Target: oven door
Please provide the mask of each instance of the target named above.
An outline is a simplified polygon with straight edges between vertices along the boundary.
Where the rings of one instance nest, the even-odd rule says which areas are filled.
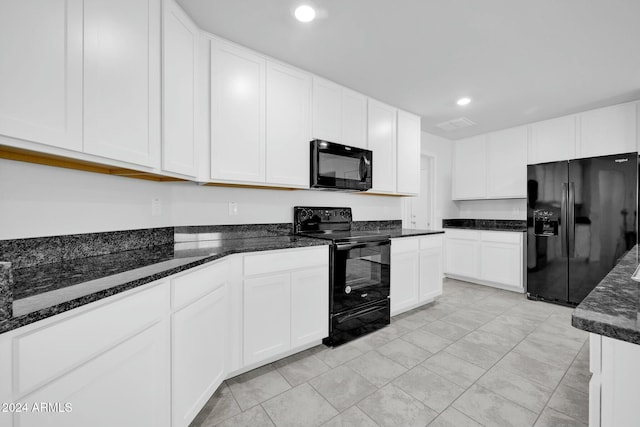
[[[331,291],[331,314],[336,315],[357,309],[361,306],[375,302],[387,300],[389,296],[390,286],[390,240],[355,243],[339,243],[335,245],[332,254],[332,263],[333,269]]]
[[[315,188],[351,190],[356,191],[366,191],[372,187],[372,151],[314,139],[311,143],[311,160],[310,164],[311,178],[310,187]]]

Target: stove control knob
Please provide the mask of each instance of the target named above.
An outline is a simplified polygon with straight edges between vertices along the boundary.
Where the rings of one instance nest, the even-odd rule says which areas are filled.
[[[352,290],[350,286],[346,286],[345,288],[345,292],[346,294],[350,294]]]

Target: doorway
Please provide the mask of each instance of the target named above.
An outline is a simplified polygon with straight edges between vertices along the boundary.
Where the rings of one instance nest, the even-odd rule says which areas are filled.
[[[405,198],[403,204],[403,227],[413,229],[431,229],[435,228],[433,222],[434,216],[435,176],[435,157],[423,153],[420,160],[420,192],[417,196]]]

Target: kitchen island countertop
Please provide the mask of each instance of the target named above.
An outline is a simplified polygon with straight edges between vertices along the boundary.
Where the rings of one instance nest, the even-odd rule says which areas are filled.
[[[579,329],[604,336],[640,345],[640,283],[630,279],[638,265],[639,261],[638,245],[635,245],[618,263],[578,306],[575,310],[572,317],[572,325]]]

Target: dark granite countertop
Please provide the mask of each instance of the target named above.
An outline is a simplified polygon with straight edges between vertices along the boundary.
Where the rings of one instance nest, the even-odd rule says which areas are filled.
[[[0,241],[0,252],[6,262],[0,262],[0,334],[48,317],[169,276],[232,254],[249,252],[328,245],[328,241],[292,235],[292,223],[273,224],[225,225],[171,227],[10,240]],[[354,229],[383,231],[395,238],[443,233],[443,231],[402,229],[400,220],[387,221],[358,221],[353,223]]]
[[[175,244],[166,244],[53,262],[45,264],[30,265],[12,270],[13,280],[10,288],[13,292],[12,316],[4,319],[0,318],[0,334],[48,317],[169,276],[232,254],[250,252],[327,245],[328,241],[280,234],[283,230],[248,230],[243,234],[241,226],[236,230],[223,230],[215,227],[175,227]]]
[[[578,306],[572,314],[572,325],[579,329],[616,339],[640,345],[640,283],[630,279],[639,263],[639,249],[637,245],[628,252],[619,262]]]
[[[410,229],[393,229],[389,230],[391,238],[399,238],[408,237],[429,235],[436,234],[443,234],[445,230],[432,230]]]
[[[473,229],[477,230],[496,231],[523,232],[527,232],[526,220],[504,220],[482,219],[443,219],[443,228]]]
[[[431,230],[409,229],[402,228],[402,220],[389,220],[387,221],[354,221],[352,224],[352,230],[363,230],[380,232],[384,232],[389,234],[391,238],[397,238],[417,236],[423,235],[440,234],[445,232],[442,230]]]

